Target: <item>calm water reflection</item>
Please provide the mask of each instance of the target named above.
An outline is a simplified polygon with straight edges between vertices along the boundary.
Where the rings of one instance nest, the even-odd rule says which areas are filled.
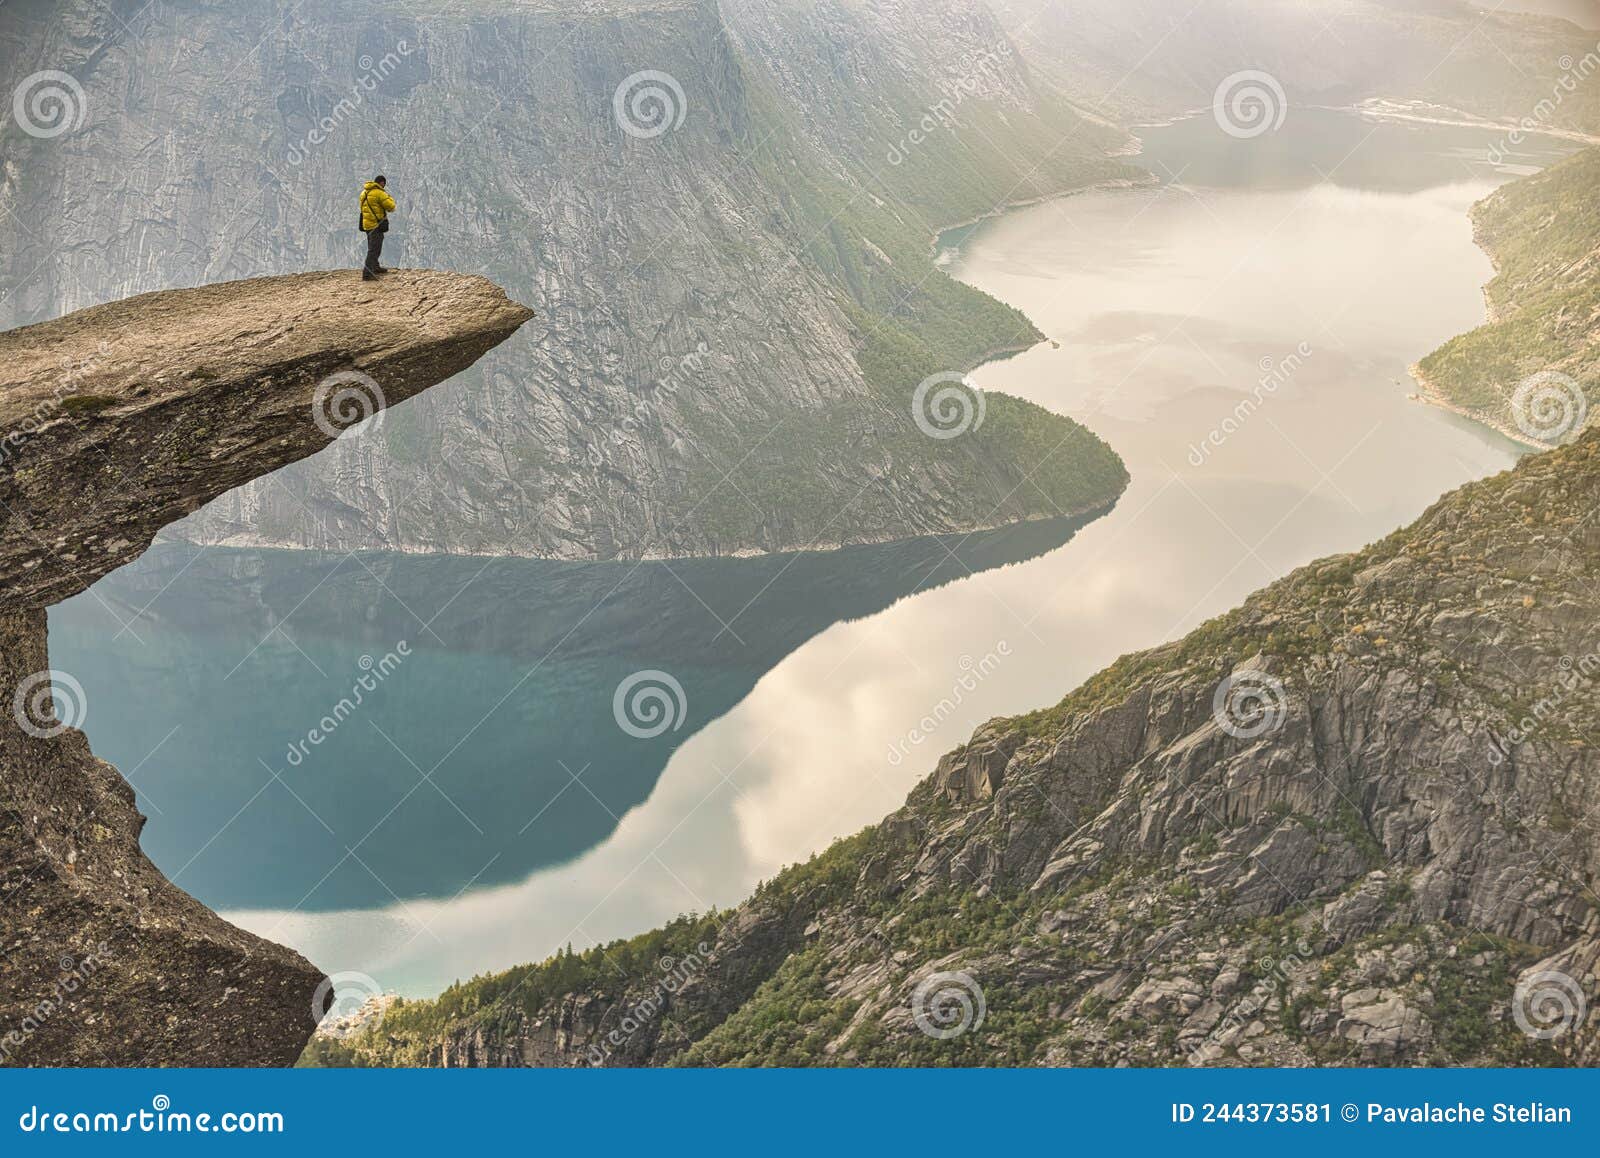
[[[83,680],[95,702],[92,730],[99,754],[124,768],[152,815],[143,839],[149,854],[210,905],[318,911],[375,907],[512,881],[585,852],[613,833],[620,817],[646,800],[676,747],[743,699],[762,676],[817,632],[962,577],[1044,554],[1066,543],[1082,521],[1055,520],[974,536],[754,559],[592,564],[397,555],[208,550],[167,543],[55,613],[51,636],[55,663]],[[619,726],[614,699],[618,686],[641,670],[668,674],[637,683],[647,700]],[[667,718],[652,715],[650,687],[667,687]]]
[[[1083,419],[1124,455],[1134,482],[1113,513],[1083,528],[1040,526],[987,536],[786,559],[616,567],[385,556],[360,560],[166,549],[96,590],[124,616],[155,602],[118,641],[94,598],[81,597],[53,615],[53,658],[89,689],[91,739],[130,776],[152,816],[145,846],[184,885],[253,929],[298,946],[328,970],[359,970],[405,993],[647,927],[681,911],[737,902],[754,883],[884,814],[980,721],[1050,703],[1119,654],[1174,637],[1300,563],[1380,538],[1460,482],[1510,466],[1518,451],[1496,436],[1409,400],[1408,363],[1480,319],[1489,263],[1473,243],[1466,208],[1508,175],[1484,164],[1488,134],[1371,122],[1299,109],[1278,135],[1237,143],[1204,118],[1142,133],[1160,188],[1088,194],[1024,210],[947,238],[953,273],[1024,310],[1052,341],[975,374],[977,380]],[[615,727],[611,692],[627,673],[646,667],[669,670],[686,689],[682,729],[639,741]],[[413,652],[357,714],[295,766],[287,752],[359,676],[361,655],[379,656],[403,636]]]

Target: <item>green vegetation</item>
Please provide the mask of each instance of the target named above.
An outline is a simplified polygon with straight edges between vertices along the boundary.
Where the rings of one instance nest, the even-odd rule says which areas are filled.
[[[120,400],[110,396],[88,394],[72,394],[61,399],[60,406],[68,415],[79,416],[94,414],[116,405]]]
[[[1485,289],[1495,320],[1451,340],[1419,363],[1425,383],[1440,399],[1498,427],[1520,434],[1510,402],[1519,384],[1531,375],[1549,370],[1566,376],[1580,385],[1592,413],[1600,402],[1600,343],[1595,322],[1600,316],[1600,196],[1600,149],[1588,149],[1547,170],[1503,188],[1474,208],[1480,241],[1496,261],[1498,273]]]
[[[870,395],[756,418],[730,418],[717,398],[685,398],[704,453],[690,461],[687,499],[697,522],[729,543],[778,545],[906,535],[908,526],[980,528],[1030,519],[1082,514],[1109,505],[1127,484],[1121,459],[1102,441],[1072,420],[1010,396],[987,393],[982,425],[955,438],[935,439],[922,432],[913,421],[913,392],[930,375],[968,370],[992,356],[1033,346],[1042,336],[1019,311],[951,278],[934,265],[931,246],[939,226],[997,211],[1009,203],[1069,191],[1099,180],[1134,176],[1138,171],[1096,153],[1097,129],[1072,148],[1055,148],[1077,119],[1063,110],[1002,117],[981,101],[969,106],[976,122],[934,133],[895,166],[878,153],[859,155],[860,172],[876,176],[866,189],[842,181],[824,157],[813,154],[789,104],[755,84],[747,96],[754,115],[746,132],[749,162],[765,186],[782,191],[772,213],[776,232],[803,240],[800,252],[824,274],[858,337],[856,356]],[[878,464],[880,475],[933,496],[927,509],[904,513],[882,528],[861,525],[859,489],[825,468],[831,462]],[[906,129],[878,111],[852,127],[843,151],[891,145]],[[924,114],[913,93],[896,99],[905,124]],[[1007,156],[1044,157],[1024,181]],[[737,465],[737,489],[723,482]]]
[[[575,954],[569,946],[545,961],[455,983],[434,1000],[397,1000],[382,1018],[381,1032],[361,1031],[342,1042],[314,1037],[299,1062],[302,1066],[407,1066],[427,1064],[431,1052],[451,1032],[478,1027],[490,1028],[520,1016],[538,1016],[550,1002],[573,992],[622,994],[631,986],[649,984],[661,977],[668,961],[682,961],[715,941],[723,916],[714,914],[683,916],[658,929]]]
[[[678,1064],[690,1066],[809,1066],[826,1057],[825,1046],[847,1026],[856,1004],[832,998],[827,989],[827,954],[819,947],[790,956],[764,985],[706,1038],[691,1048]]]

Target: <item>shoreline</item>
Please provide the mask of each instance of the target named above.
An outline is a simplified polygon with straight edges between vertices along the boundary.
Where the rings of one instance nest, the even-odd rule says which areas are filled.
[[[1473,422],[1533,451],[1543,451],[1556,448],[1551,445],[1531,438],[1513,426],[1486,414],[1469,409],[1450,399],[1422,369],[1420,363],[1412,363],[1407,371],[1419,389],[1411,396],[1426,405],[1430,405]]]
[[[1120,191],[1152,187],[1160,184],[1160,177],[1145,170],[1144,178],[1126,177],[1110,177],[1081,186],[1036,197],[1010,201],[991,211],[936,229],[931,240],[929,252],[936,268],[958,282],[938,259],[945,249],[941,241],[947,234],[999,218],[1016,211],[1093,192]],[[1046,342],[1054,341],[1038,329],[1032,318],[1023,315],[1038,337],[1026,343],[1019,342],[986,349],[962,368],[962,373],[970,373],[983,367],[1027,352]],[[1142,142],[1130,132],[1130,140],[1136,147],[1132,153],[1110,155],[1135,155],[1142,150]],[[989,527],[976,530],[993,530],[999,527]],[[1070,416],[1060,415],[1072,422]]]
[[[1413,397],[1426,405],[1430,405],[1473,422],[1533,451],[1554,449],[1551,445],[1530,437],[1510,423],[1486,413],[1469,409],[1449,397],[1441,387],[1423,371],[1420,359],[1408,366],[1408,373],[1418,387]],[[1494,249],[1486,240],[1479,210],[1488,198],[1484,198],[1469,208],[1467,216],[1472,227],[1473,242],[1488,259],[1494,276],[1480,287],[1485,310],[1485,320],[1479,326],[1496,325],[1505,319],[1490,296],[1489,287],[1501,272],[1501,261]]]
[[[1385,121],[1416,123],[1475,129],[1528,136],[1540,136],[1600,146],[1600,136],[1576,130],[1549,126],[1530,128],[1520,123],[1482,118],[1458,109],[1419,102],[1413,104],[1390,101],[1383,98],[1369,98],[1353,106],[1315,106],[1341,111],[1352,111],[1362,116]]]
[[[937,228],[930,243],[929,255],[936,259],[941,251],[941,240],[946,234],[996,219],[1018,210],[1098,191],[1114,191],[1149,187],[1160,183],[1160,179],[1154,174],[1146,172],[1146,179],[1127,177],[1109,177],[1080,186],[1034,197],[1009,201],[992,210]]]
[[[605,557],[561,557],[503,552],[443,551],[390,546],[365,547],[349,552],[328,548],[312,548],[244,537],[210,541],[161,536],[152,544],[201,551],[269,552],[333,555],[350,554],[367,557],[396,556],[431,558],[497,559],[588,566],[611,564],[621,566],[682,561],[738,560],[801,555],[987,533],[1056,520],[1076,520],[1108,514],[1123,498],[1124,489],[1105,501],[1070,510],[911,535],[876,536],[847,541],[790,545],[768,549],[746,548],[714,554],[622,553]]]

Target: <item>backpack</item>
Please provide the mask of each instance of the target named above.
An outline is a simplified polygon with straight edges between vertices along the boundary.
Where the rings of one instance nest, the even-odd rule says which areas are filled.
[[[364,217],[366,202],[370,194],[370,189],[363,193],[358,214],[358,231],[364,234],[369,232],[364,225]],[[388,232],[388,223],[386,217],[378,222],[374,229],[380,232]]]

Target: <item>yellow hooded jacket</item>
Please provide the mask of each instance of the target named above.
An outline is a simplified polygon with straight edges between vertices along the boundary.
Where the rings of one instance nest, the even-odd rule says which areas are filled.
[[[365,184],[361,198],[361,226],[363,231],[371,231],[384,221],[389,213],[396,209],[396,202],[383,188],[372,180]]]

